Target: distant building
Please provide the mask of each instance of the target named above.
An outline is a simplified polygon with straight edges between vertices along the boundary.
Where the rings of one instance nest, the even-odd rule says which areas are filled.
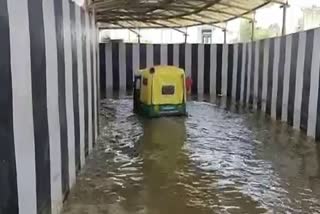
[[[299,26],[301,30],[305,30],[315,28],[320,27],[320,7],[316,6],[313,6],[309,8],[304,8],[302,9],[303,17],[300,23],[299,22],[300,26]]]
[[[102,30],[100,33],[100,42],[107,42],[111,39],[112,40],[122,40],[125,42],[130,42],[134,43],[138,42],[137,32],[141,35],[140,39],[141,43],[185,43],[185,37],[183,33],[173,29],[140,29],[142,30],[135,29],[131,31],[126,29],[119,29],[117,30]],[[213,26],[207,25],[203,25],[201,26],[197,26],[179,29],[180,31],[187,32],[188,36],[187,39],[187,43],[201,43],[205,44],[216,43],[224,43],[224,35],[222,29]],[[232,23],[228,26],[227,37],[227,42],[232,42],[237,41],[238,34],[239,28],[237,24],[232,24]],[[137,33],[132,32],[134,31]]]

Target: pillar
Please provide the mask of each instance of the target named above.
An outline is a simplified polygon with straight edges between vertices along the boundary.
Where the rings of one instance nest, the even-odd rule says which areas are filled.
[[[282,28],[282,35],[283,37],[286,33],[286,24],[287,8],[289,7],[288,0],[287,0],[285,4],[284,4],[279,7],[283,9],[283,13]]]
[[[225,28],[222,30],[224,34],[224,44],[228,43],[227,42],[227,29]]]
[[[255,12],[253,12],[253,17],[250,23],[251,23],[251,32],[252,30],[251,35],[251,41],[254,41],[255,33],[255,20],[256,22],[255,17]]]
[[[228,43],[227,42],[227,23],[225,23],[225,26],[223,30],[222,30],[224,34],[224,44]]]

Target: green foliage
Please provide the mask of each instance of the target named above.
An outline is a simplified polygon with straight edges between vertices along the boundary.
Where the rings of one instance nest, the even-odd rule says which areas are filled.
[[[279,36],[280,34],[280,28],[278,24],[273,24],[268,27],[269,28],[255,27],[254,32],[254,40],[258,40],[276,36]],[[241,42],[250,41],[252,37],[252,25],[250,21],[248,20],[242,20],[240,24],[240,40]]]
[[[247,20],[241,20],[240,25],[240,40],[241,42],[248,41],[251,39],[251,25],[249,21]]]

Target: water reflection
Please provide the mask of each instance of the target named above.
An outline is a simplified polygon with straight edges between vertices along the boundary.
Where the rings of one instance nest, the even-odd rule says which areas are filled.
[[[150,120],[137,117],[132,112],[131,99],[113,99],[107,100],[102,104],[101,121],[101,135],[94,152],[88,161],[85,169],[79,177],[78,182],[66,204],[64,213],[69,214],[94,213],[124,213],[151,214],[176,213],[192,214],[213,213],[318,213],[320,209],[320,147],[304,135],[279,122],[272,121],[261,114],[252,112],[233,105],[225,100],[205,99],[213,104],[196,99],[188,104],[188,110],[190,114],[188,118],[162,118]]]
[[[184,206],[186,204],[185,199],[185,194],[177,189],[174,185],[177,181],[178,177],[177,171],[181,170],[187,162],[187,156],[183,153],[181,151],[186,139],[186,130],[184,118],[160,118],[153,120],[145,120],[143,123],[143,134],[139,141],[143,148],[141,153],[144,159],[143,168],[145,183],[145,205],[148,212],[146,213],[178,213],[183,210],[180,206]]]

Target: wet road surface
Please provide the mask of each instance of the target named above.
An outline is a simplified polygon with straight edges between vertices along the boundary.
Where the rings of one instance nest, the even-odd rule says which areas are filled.
[[[100,120],[101,135],[93,152],[88,158],[86,166],[78,177],[76,184],[64,206],[64,214],[130,214],[172,214],[243,213],[320,213],[320,145],[316,145],[311,139],[282,123],[272,121],[261,114],[248,112],[231,107],[226,108],[223,104],[213,104],[205,102],[191,101],[188,105],[189,118],[162,118],[150,120],[138,117],[132,113],[131,99],[109,99],[103,101]]]

